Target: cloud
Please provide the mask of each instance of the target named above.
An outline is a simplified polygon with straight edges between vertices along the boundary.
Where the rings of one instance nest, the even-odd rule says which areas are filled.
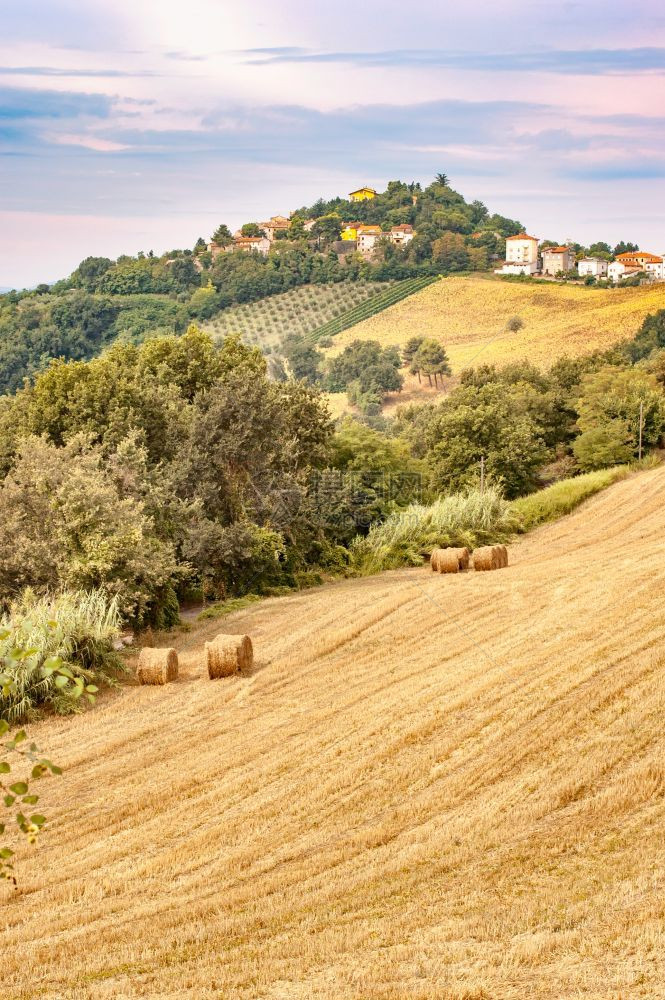
[[[67,133],[56,133],[52,135],[45,135],[45,139],[58,145],[71,146],[76,146],[102,153],[116,152],[129,148],[126,145],[93,135],[82,135]]]
[[[636,164],[634,160],[625,159],[621,162],[609,163],[597,163],[585,168],[584,166],[570,168],[564,167],[561,172],[562,176],[579,181],[610,182],[618,181],[635,182],[665,179],[665,164],[660,159]]]
[[[41,66],[29,66],[7,67],[0,66],[0,76],[27,76],[50,77],[91,78],[119,78],[152,77],[159,75],[151,71],[144,70],[94,69],[82,69]]]
[[[168,59],[179,61],[203,62],[209,57],[205,55],[194,54],[176,50],[174,51],[168,51],[164,53],[165,57]]]
[[[101,94],[13,88],[0,86],[0,120],[53,119],[69,119],[90,116],[97,118],[106,118],[110,115],[114,99]]]
[[[123,41],[124,26],[113,5],[83,4],[78,0],[22,0],[15,2],[10,1],[2,5],[2,40],[11,40],[14,44],[24,41],[30,43],[42,42],[48,45],[79,49],[97,49],[102,39],[106,48],[114,47]]]
[[[246,63],[252,65],[297,64],[346,64],[361,68],[435,68],[461,71],[550,73],[572,75],[619,75],[647,73],[665,73],[665,47],[647,47],[624,49],[537,50],[525,52],[470,52],[428,49],[413,49],[374,51],[316,51],[293,47],[279,48],[249,49],[243,53]]]

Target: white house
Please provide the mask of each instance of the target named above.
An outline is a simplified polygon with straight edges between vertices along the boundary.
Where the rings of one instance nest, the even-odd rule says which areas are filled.
[[[260,223],[260,227],[263,231],[267,239],[272,242],[276,239],[277,232],[286,232],[290,227],[290,223],[287,218],[280,216],[273,216],[270,220]]]
[[[656,281],[661,281],[665,280],[665,262],[662,256],[653,255],[651,260],[646,263],[644,267],[645,271]]]
[[[266,237],[249,237],[237,236],[232,244],[226,249],[231,250],[240,250],[246,252],[255,251],[264,255],[268,254],[271,245],[270,240]]]
[[[594,257],[588,257],[580,260],[577,265],[579,277],[586,277],[590,275],[598,279],[606,278],[608,274],[608,262],[602,258]]]
[[[389,234],[390,241],[397,246],[404,247],[414,238],[415,234],[413,227],[409,224],[400,224],[392,227]]]
[[[383,232],[380,226],[374,225],[359,225],[356,230],[357,234],[357,249],[362,252],[367,253],[373,251],[377,240],[386,235]]]
[[[617,282],[633,277],[643,271],[643,268],[638,265],[632,264],[627,264],[620,260],[616,260],[608,265],[608,276],[612,281]]]
[[[524,233],[506,238],[506,260],[503,266],[495,270],[495,273],[512,274],[534,274],[538,269],[538,239]]]

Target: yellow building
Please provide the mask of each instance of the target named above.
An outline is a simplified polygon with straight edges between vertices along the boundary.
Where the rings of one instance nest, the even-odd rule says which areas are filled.
[[[347,241],[354,241],[357,239],[357,235],[358,223],[346,223],[341,232],[341,239]]]
[[[368,187],[361,187],[361,188],[351,192],[348,197],[352,201],[372,200],[377,194],[375,189]]]

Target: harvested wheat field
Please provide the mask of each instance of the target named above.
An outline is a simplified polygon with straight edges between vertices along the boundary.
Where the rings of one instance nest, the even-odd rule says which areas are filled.
[[[410,337],[421,335],[438,339],[446,347],[454,374],[475,362],[503,364],[526,357],[537,365],[548,366],[561,355],[575,356],[611,345],[636,333],[646,315],[665,308],[665,284],[634,288],[598,289],[550,282],[514,283],[479,275],[442,279],[388,309],[336,336],[330,354],[336,354],[354,339],[376,339],[383,345],[404,345]],[[520,316],[526,325],[516,333],[504,333],[506,321],[515,316]]]
[[[32,725],[29,732],[67,771],[48,785],[49,823],[32,865],[23,867],[21,892],[3,906],[3,997],[279,1000],[482,1000],[659,998],[665,996],[665,467],[620,481],[566,518],[511,545],[511,565],[501,573],[433,574],[428,567],[344,582],[264,603],[169,642],[179,649],[180,677],[164,687],[128,686],[100,700],[85,716]],[[221,630],[251,634],[256,655],[253,671],[210,683],[206,677],[203,643]]]

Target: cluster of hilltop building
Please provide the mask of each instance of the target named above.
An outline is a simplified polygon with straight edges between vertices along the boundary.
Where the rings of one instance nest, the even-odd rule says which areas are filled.
[[[355,250],[368,257],[373,253],[378,240],[385,239],[396,246],[404,247],[415,237],[415,231],[410,224],[396,225],[386,232],[379,225],[369,225],[359,222],[347,222],[342,225],[339,243],[335,248],[343,254]],[[223,247],[211,242],[209,251],[215,256],[221,253],[237,250],[258,252],[263,255],[267,255],[272,245],[291,229],[293,219],[278,215],[258,224],[261,234],[253,236],[244,236],[240,230],[234,234],[233,242]],[[363,187],[349,194],[349,200],[357,202],[372,199],[377,193],[373,188]],[[317,220],[308,219],[303,221],[304,232],[311,232]]]
[[[643,251],[621,253],[611,262],[599,257],[585,257],[577,259],[574,248],[567,246],[550,246],[539,248],[538,238],[522,233],[506,239],[506,261],[494,271],[498,274],[517,274],[537,276],[556,276],[576,271],[580,277],[593,277],[599,280],[609,280],[617,282],[642,274],[656,281],[665,281],[664,257]]]

